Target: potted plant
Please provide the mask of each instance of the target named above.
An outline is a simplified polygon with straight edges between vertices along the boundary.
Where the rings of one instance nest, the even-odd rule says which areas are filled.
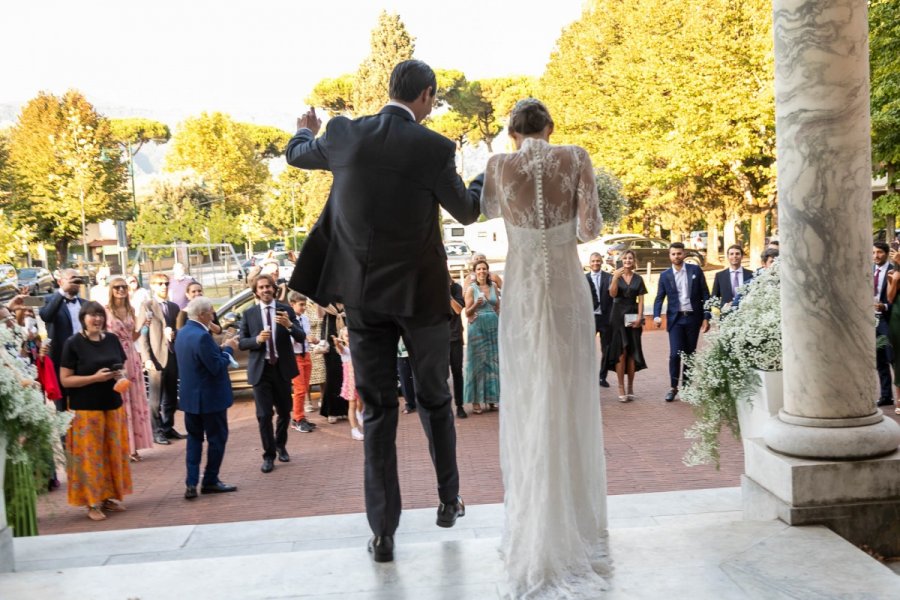
[[[12,524],[16,535],[36,534],[36,521],[34,510],[36,491],[46,489],[46,485],[36,485],[36,481],[45,483],[49,477],[56,452],[62,453],[58,440],[65,432],[71,419],[69,413],[59,413],[45,401],[44,395],[36,380],[36,369],[19,353],[25,340],[23,330],[12,322],[0,325],[0,485],[4,491],[0,496],[0,532],[7,525],[7,513],[12,517]],[[7,511],[6,500],[10,504]]]
[[[743,433],[746,438],[761,436],[761,429],[770,416],[776,414],[782,405],[780,372],[782,368],[781,309],[779,263],[777,259],[774,265],[761,271],[747,284],[741,288],[737,306],[718,311],[719,299],[710,299],[712,317],[710,330],[705,337],[705,344],[685,362],[690,370],[690,381],[681,391],[681,398],[695,408],[696,421],[685,433],[693,442],[684,459],[687,465],[719,463],[719,433],[725,426],[739,439]]]

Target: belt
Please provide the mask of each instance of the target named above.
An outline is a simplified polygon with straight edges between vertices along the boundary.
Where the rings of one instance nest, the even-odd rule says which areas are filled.
[[[681,316],[689,316],[693,314],[693,311],[678,311],[677,313],[676,311],[676,315]]]

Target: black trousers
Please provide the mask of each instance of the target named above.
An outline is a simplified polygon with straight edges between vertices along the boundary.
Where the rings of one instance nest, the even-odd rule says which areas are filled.
[[[199,474],[204,436],[208,444],[207,453],[207,459],[202,485],[215,485],[219,480],[219,471],[223,459],[228,436],[227,409],[218,412],[200,414],[190,413],[184,413],[184,422],[187,433],[186,456],[186,464],[187,474],[185,482],[187,486],[196,486],[199,482]]]
[[[401,511],[401,499],[397,469],[396,434],[398,419],[398,405],[396,371],[396,349],[401,333],[405,341],[417,386],[418,414],[429,443],[429,449],[437,477],[439,498],[442,503],[454,503],[459,492],[459,479],[456,457],[456,437],[450,392],[447,384],[449,331],[447,314],[409,317],[393,316],[347,307],[347,318],[356,387],[365,405],[365,495],[368,520],[373,533],[378,536],[393,535],[398,525]]]
[[[412,370],[410,359],[407,357],[397,357],[397,367],[401,392],[405,400],[407,410],[414,410],[417,408],[416,395],[416,386]]]
[[[453,382],[453,397],[457,407],[463,406],[463,354],[464,348],[462,340],[450,342],[450,371]]]
[[[291,419],[292,399],[292,394],[291,382],[283,377],[277,365],[272,365],[265,363],[260,380],[257,384],[253,386],[257,420],[263,449],[263,458],[274,459],[278,449],[285,448],[288,437],[288,427]],[[277,415],[274,430],[272,421],[273,415]]]
[[[169,352],[166,367],[159,371],[148,371],[149,391],[149,403],[152,426],[155,435],[165,435],[173,430],[174,424],[174,417],[177,406],[178,377],[177,360],[173,352]]]
[[[608,373],[607,354],[609,346],[609,325],[597,327],[595,328],[596,332],[600,336],[601,358],[601,363],[599,375],[599,381],[606,381]]]
[[[891,369],[891,364],[893,357],[893,350],[889,344],[876,349],[876,369],[878,374],[880,389],[879,401],[893,401]],[[887,331],[882,332],[877,330],[876,335],[880,334],[887,335]]]

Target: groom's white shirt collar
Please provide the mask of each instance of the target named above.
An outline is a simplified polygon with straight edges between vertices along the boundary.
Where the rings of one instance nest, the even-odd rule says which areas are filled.
[[[394,101],[389,101],[385,106],[392,106],[401,108],[408,112],[413,121],[415,121],[415,115],[411,109],[407,106],[401,103]]]

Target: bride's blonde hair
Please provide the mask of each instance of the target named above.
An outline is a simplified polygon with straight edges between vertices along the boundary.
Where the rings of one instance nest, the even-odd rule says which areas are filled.
[[[514,132],[523,135],[529,135],[543,131],[548,125],[553,127],[553,121],[547,108],[542,102],[534,98],[527,98],[517,102],[510,115],[510,120],[508,128],[510,132]]]

